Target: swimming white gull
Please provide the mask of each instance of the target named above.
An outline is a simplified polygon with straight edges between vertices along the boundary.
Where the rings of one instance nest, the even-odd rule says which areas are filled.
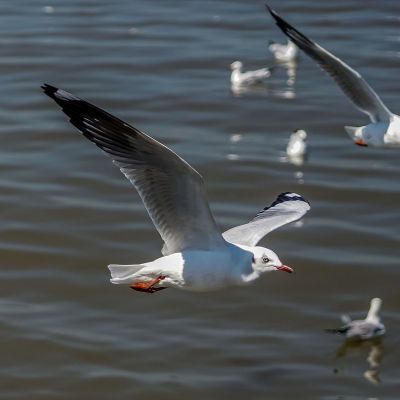
[[[282,18],[273,10],[267,6],[267,8],[281,30],[301,49],[315,61],[333,78],[345,94],[355,105],[359,110],[368,115],[371,121],[368,125],[359,127],[345,126],[345,130],[350,136],[355,144],[362,146],[374,146],[387,147],[400,146],[400,116],[392,113],[385,105],[380,98],[359,73],[344,62],[301,33]]]
[[[306,131],[301,129],[297,129],[291,134],[286,150],[287,156],[294,159],[299,158],[304,159],[307,155],[307,145],[306,138],[307,140],[307,135]]]
[[[231,85],[235,87],[240,86],[249,86],[261,83],[262,81],[271,76],[271,68],[264,68],[252,71],[242,72],[243,64],[241,61],[235,61],[230,65],[231,69]]]
[[[202,178],[199,173],[186,162],[167,147],[139,130],[99,108],[67,92],[46,84],[42,88],[46,94],[56,102],[70,119],[71,123],[88,139],[94,143],[107,154],[136,188],[155,226],[164,242],[161,258],[140,264],[125,265],[109,264],[112,283],[129,285],[133,289],[144,292],[151,293],[170,287],[174,287],[196,291],[214,290],[231,285],[242,285],[252,282],[267,272],[280,271],[293,272],[292,268],[282,264],[278,256],[272,250],[256,245],[266,234],[279,227],[302,217],[310,208],[309,203],[299,195],[294,193],[281,193],[270,206],[260,211],[250,222],[221,233],[216,224],[210,210]]]
[[[380,337],[384,335],[386,331],[384,326],[380,319],[379,314],[382,304],[382,300],[379,298],[373,298],[371,301],[369,310],[367,316],[364,320],[353,320],[347,315],[342,315],[342,321],[345,325],[337,329],[326,329],[326,332],[331,333],[335,333],[343,335],[348,339],[359,340],[368,340]]]
[[[298,48],[292,41],[288,39],[287,44],[275,43],[274,41],[270,41],[268,47],[269,50],[273,55],[276,61],[284,63],[292,62],[296,60],[298,56]]]

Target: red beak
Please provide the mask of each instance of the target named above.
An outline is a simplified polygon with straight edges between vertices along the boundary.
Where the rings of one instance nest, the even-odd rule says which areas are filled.
[[[282,266],[277,267],[277,270],[284,271],[289,273],[293,273],[294,271],[291,267],[284,265],[280,265]]]
[[[369,145],[362,139],[357,139],[354,143],[357,145],[366,147]]]

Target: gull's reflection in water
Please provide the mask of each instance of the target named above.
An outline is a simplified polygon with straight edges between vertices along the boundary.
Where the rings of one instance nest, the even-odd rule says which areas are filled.
[[[287,80],[286,82],[289,87],[294,86],[296,78],[297,68],[298,64],[297,61],[292,61],[288,62],[279,64],[286,69],[287,76]]]
[[[293,87],[287,87],[283,89],[280,88],[278,89],[269,84],[267,87],[267,84],[259,83],[260,84],[248,86],[244,85],[235,85],[231,84],[230,88],[231,92],[234,97],[240,97],[247,94],[265,93],[274,97],[285,99],[293,99],[297,96]]]
[[[257,84],[249,85],[231,84],[230,88],[231,92],[234,97],[239,97],[245,94],[253,93],[268,92],[269,90],[265,83],[259,83]]]
[[[226,154],[226,159],[230,160],[231,161],[235,161],[240,159],[240,155],[236,153],[237,151],[237,144],[243,139],[243,135],[241,134],[231,134],[229,138],[229,142],[230,144],[229,148],[229,152],[230,153]]]
[[[274,96],[285,99],[293,99],[296,97],[295,86],[297,67],[297,61],[292,61],[288,62],[280,62],[276,65],[286,70],[287,79],[286,82],[286,87],[283,89],[274,91]]]
[[[366,341],[351,341],[347,340],[339,347],[336,353],[338,358],[344,358],[348,353],[355,352],[364,353],[365,350],[367,356],[366,360],[367,362],[367,367],[363,374],[364,378],[369,382],[375,385],[381,384],[379,373],[380,375],[380,367],[383,357],[384,347],[382,338],[377,338],[377,339]],[[338,371],[336,368],[335,370],[336,374]]]
[[[281,156],[280,155],[279,159],[281,162],[290,163],[297,167],[301,167],[304,166],[305,162],[306,162],[308,157],[307,155],[301,156],[290,156],[286,154]],[[298,169],[294,171],[293,175],[296,180],[298,184],[302,185],[305,181],[305,175],[302,169],[298,168]]]
[[[283,99],[288,99],[290,100],[295,98],[296,97],[296,93],[293,87],[288,87],[284,89],[275,90],[270,92],[273,94],[274,98],[275,97]]]
[[[308,156],[306,155],[287,155],[286,160],[292,164],[296,166],[302,166],[306,163]],[[299,170],[298,172],[300,172]]]
[[[304,166],[305,162],[306,162],[308,157],[307,155],[303,156],[288,156],[287,154],[282,156],[278,158],[281,162],[290,163],[297,167],[301,167]],[[293,175],[298,184],[302,185],[305,181],[305,175],[302,169],[298,168],[298,169],[294,171]]]
[[[290,163],[296,167],[297,167],[294,173],[294,176],[298,184],[304,184],[304,179],[305,175],[302,168],[308,159],[309,153],[307,149],[308,147],[305,139],[306,135],[305,131],[301,130],[296,130],[291,136],[288,142],[286,150],[286,154],[279,159],[283,162]],[[297,134],[304,132],[305,137],[297,137]]]

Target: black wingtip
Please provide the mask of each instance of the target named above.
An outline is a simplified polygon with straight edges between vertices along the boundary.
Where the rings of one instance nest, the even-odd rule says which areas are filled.
[[[55,97],[54,95],[58,90],[58,88],[48,84],[44,83],[41,87],[44,93],[50,97],[54,98]]]
[[[290,26],[287,22],[280,17],[278,13],[267,5],[266,4],[267,9],[278,25],[282,30],[282,25],[283,27],[287,26]]]
[[[72,102],[81,102],[81,104],[85,103],[83,100],[75,96],[70,93],[51,85],[47,84],[43,84],[41,87],[46,95],[48,96],[64,109],[66,106]]]
[[[325,333],[329,333],[334,334],[338,333],[337,330],[338,329],[326,328],[323,330]]]
[[[298,194],[293,192],[283,192],[278,195],[274,202],[271,203],[271,205],[267,206],[260,211],[256,216],[255,218],[259,217],[259,216],[263,215],[264,212],[282,203],[296,201],[304,202],[308,204],[309,208],[307,209],[310,209],[310,205],[309,201],[305,199],[305,198]]]
[[[307,199],[300,195],[294,192],[283,192],[278,195],[276,200],[272,203],[275,205],[286,201],[303,201],[310,205],[309,201]],[[287,196],[290,195],[292,196]]]
[[[275,20],[277,16],[278,17],[279,17],[277,13],[270,7],[269,6],[266,2],[265,5],[265,6],[267,10],[272,16]]]
[[[329,329],[324,329],[325,334],[326,333],[342,335],[346,333],[347,329],[341,328],[337,329],[327,328]]]
[[[266,4],[266,8],[274,19],[276,24],[282,31],[286,35],[297,45],[305,50],[302,45],[304,41],[308,46],[314,45],[314,42],[307,37],[291,25],[285,20],[275,11]]]

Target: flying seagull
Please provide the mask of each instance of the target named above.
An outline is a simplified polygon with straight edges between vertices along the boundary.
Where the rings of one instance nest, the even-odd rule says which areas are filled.
[[[345,126],[345,130],[350,136],[355,144],[362,146],[378,146],[385,147],[400,146],[400,116],[392,113],[385,105],[380,98],[359,73],[349,66],[344,62],[304,35],[288,23],[273,10],[267,6],[267,9],[275,20],[279,28],[301,49],[309,56],[317,62],[321,68],[327,72],[336,82],[345,94],[355,105],[360,111],[368,115],[371,121],[368,125],[359,127]]]
[[[162,251],[163,257],[142,264],[124,265],[109,264],[112,283],[129,285],[135,290],[151,293],[170,287],[175,287],[195,291],[215,290],[231,285],[241,285],[252,282],[267,272],[278,271],[293,272],[292,268],[282,264],[278,256],[272,250],[256,245],[266,234],[279,227],[302,217],[310,208],[309,203],[300,195],[293,193],[281,193],[270,206],[260,211],[249,223],[233,228],[221,234],[210,211],[202,176],[186,162],[171,150],[146,134],[99,108],[67,92],[46,84],[42,86],[44,93],[53,99],[70,119],[71,123],[88,139],[94,143],[107,154],[136,188],[155,226],[164,242]]]
[[[379,298],[373,298],[371,301],[369,310],[367,316],[364,320],[353,320],[347,315],[342,315],[342,321],[345,325],[337,329],[326,329],[326,332],[344,335],[347,339],[358,340],[367,340],[377,338],[383,336],[386,332],[385,327],[381,322],[379,315],[379,312],[382,305],[382,300]]]

